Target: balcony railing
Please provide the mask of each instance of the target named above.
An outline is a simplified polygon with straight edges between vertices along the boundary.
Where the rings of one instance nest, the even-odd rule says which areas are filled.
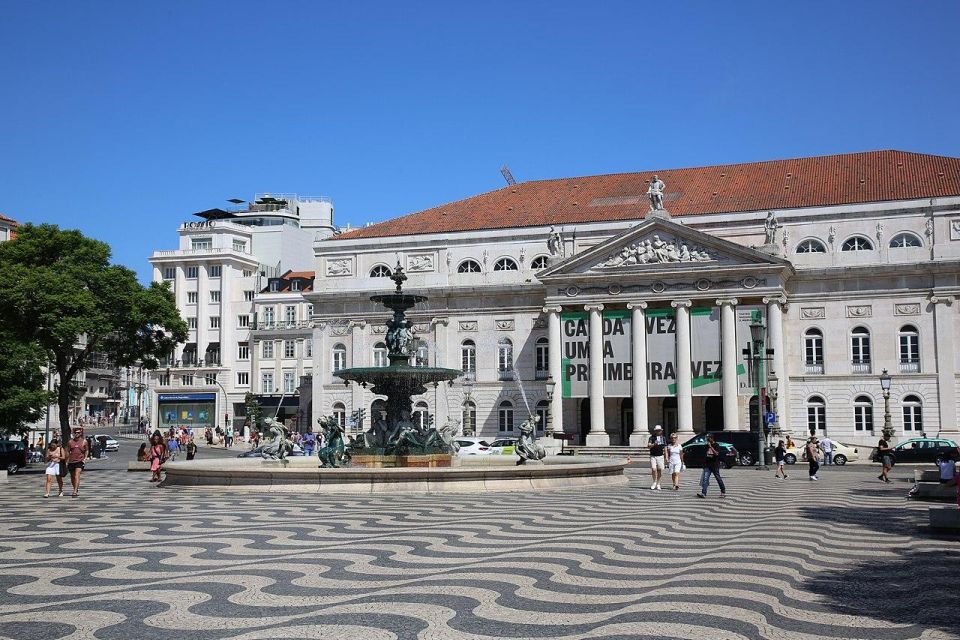
[[[514,380],[514,369],[509,369],[507,370],[502,370],[498,371],[498,379],[502,381],[507,381]]]
[[[872,371],[871,360],[855,359],[851,361],[851,369],[852,373],[857,374],[870,374]]]
[[[250,323],[249,328],[253,330],[271,330],[269,331],[280,330],[308,329],[312,328],[312,321],[296,321],[292,322],[284,321],[278,322],[264,322]]]
[[[548,370],[544,369],[536,369],[535,374],[535,380],[546,380],[550,375]]]
[[[920,359],[901,359],[899,365],[899,369],[901,373],[920,373]]]
[[[805,370],[806,374],[811,375],[822,375],[824,372],[824,363],[821,359],[817,361],[805,361]]]

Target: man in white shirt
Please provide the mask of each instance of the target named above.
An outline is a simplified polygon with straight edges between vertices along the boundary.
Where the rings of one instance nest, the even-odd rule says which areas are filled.
[[[829,437],[824,436],[820,443],[821,448],[824,454],[824,465],[832,465],[833,459],[833,444]]]

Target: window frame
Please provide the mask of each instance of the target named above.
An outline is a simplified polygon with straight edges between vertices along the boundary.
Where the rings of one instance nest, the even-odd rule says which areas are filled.
[[[823,254],[827,253],[826,245],[819,239],[814,237],[802,239],[796,246],[794,252],[796,254]],[[814,249],[814,245],[818,248]]]
[[[504,256],[499,258],[494,262],[493,271],[496,272],[515,271],[519,271],[519,266],[516,260],[508,256]]]
[[[872,433],[874,429],[873,412],[873,400],[870,396],[861,394],[855,397],[853,404],[854,412],[854,425],[855,431],[864,432],[864,431]]]
[[[853,235],[842,242],[840,252],[850,252],[873,251],[875,248],[871,240],[865,236],[861,235]]]
[[[907,394],[901,401],[901,416],[903,420],[903,429],[906,434],[907,431],[919,433],[923,433],[923,401],[917,394]]]
[[[923,240],[917,235],[908,231],[903,231],[894,235],[888,244],[888,248],[896,249],[911,248],[923,248]],[[901,242],[896,242],[901,239]]]
[[[514,410],[513,403],[507,399],[498,404],[498,433],[512,433],[515,431],[514,420]]]
[[[809,434],[814,435],[819,431],[826,433],[827,424],[826,417],[826,401],[821,395],[812,395],[807,400],[805,404],[807,411],[807,426]]]
[[[471,258],[463,259],[458,265],[457,270],[457,274],[477,273],[482,273],[482,268],[479,262]]]

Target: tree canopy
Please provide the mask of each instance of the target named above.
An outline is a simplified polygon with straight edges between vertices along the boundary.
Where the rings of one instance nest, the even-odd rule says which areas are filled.
[[[37,344],[20,340],[6,331],[0,329],[0,432],[9,435],[20,435],[26,432],[29,424],[38,420],[43,416],[51,397],[46,388],[46,377],[42,368],[46,365],[46,358],[43,350]]]
[[[58,380],[57,403],[64,438],[69,435],[69,406],[72,382],[76,374],[86,369],[91,353],[103,354],[119,367],[138,365],[148,369],[156,368],[161,357],[171,352],[176,344],[186,340],[187,328],[176,307],[174,296],[166,283],[152,283],[146,288],[138,282],[133,271],[123,266],[110,264],[111,250],[106,243],[85,237],[78,230],[63,230],[53,224],[26,224],[19,227],[16,239],[0,244],[0,328],[21,341],[37,345],[51,361]]]

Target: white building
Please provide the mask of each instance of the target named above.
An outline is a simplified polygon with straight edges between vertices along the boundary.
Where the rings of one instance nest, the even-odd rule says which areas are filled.
[[[200,220],[181,223],[178,249],[157,251],[150,257],[154,281],[169,281],[176,297],[177,307],[188,324],[190,336],[150,378],[151,424],[162,429],[176,424],[197,427],[228,424],[242,426],[246,393],[259,393],[252,383],[252,332],[257,295],[269,280],[288,270],[308,270],[313,263],[313,243],[334,233],[333,206],[328,197],[310,198],[284,194],[264,194],[231,210],[213,209],[196,214]]]
[[[371,408],[376,398],[369,390],[344,384],[331,374],[337,368],[376,365],[387,313],[367,298],[393,285],[385,278],[399,258],[409,277],[404,289],[431,297],[427,304],[412,313],[430,365],[465,369],[476,383],[439,386],[417,400],[442,423],[449,414],[488,437],[512,432],[529,410],[537,412],[580,442],[598,445],[640,443],[657,423],[686,436],[707,429],[757,429],[771,371],[778,381],[775,411],[780,427],[797,436],[812,430],[845,441],[873,445],[883,426],[885,404],[878,376],[886,369],[893,377],[889,400],[891,420],[897,438],[922,433],[958,436],[958,336],[956,300],[960,287],[960,159],[888,151],[765,162],[536,181],[517,184],[317,242],[314,290],[305,296],[314,306],[313,420],[341,409]],[[762,367],[742,353],[758,320],[765,326]],[[664,183],[664,212],[650,213],[649,185],[655,173]],[[547,394],[546,378],[557,382],[552,399]]]
[[[16,230],[19,225],[16,221],[0,213],[0,242],[11,240],[16,236]]]

